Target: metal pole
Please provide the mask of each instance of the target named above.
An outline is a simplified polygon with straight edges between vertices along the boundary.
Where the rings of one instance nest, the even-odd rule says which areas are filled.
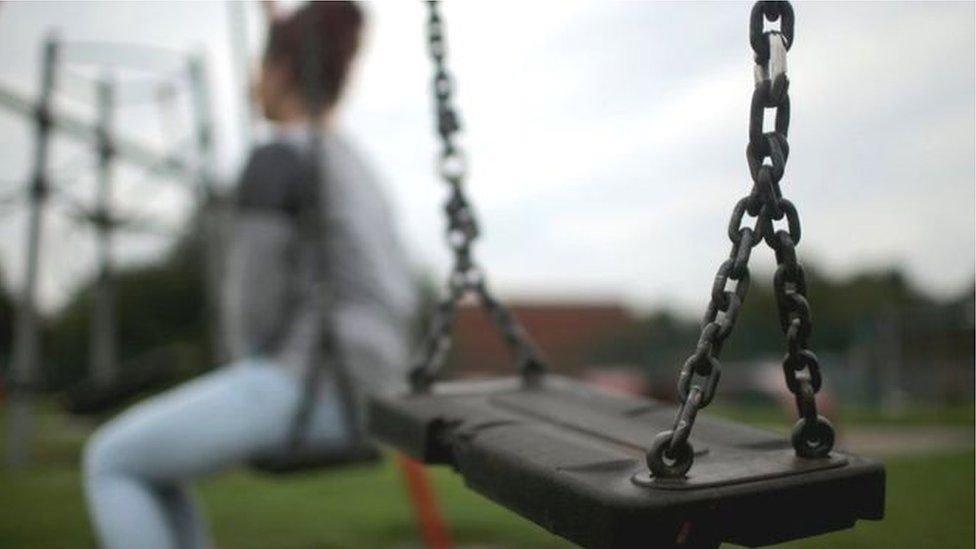
[[[99,270],[94,290],[92,306],[92,321],[90,335],[90,373],[97,386],[110,386],[117,378],[115,299],[112,278],[111,240],[113,228],[111,213],[111,189],[113,166],[115,154],[110,133],[114,107],[114,88],[107,78],[99,82],[97,89],[97,117],[96,142],[98,158],[98,186],[94,219],[96,230],[96,242]]]
[[[222,281],[223,253],[221,223],[224,218],[214,187],[213,164],[214,166],[213,123],[210,107],[210,96],[203,57],[195,57],[190,59],[188,67],[192,99],[198,157],[198,177],[200,213],[199,221],[202,234],[203,268],[206,314],[211,333],[211,338],[213,358],[218,362],[223,362],[227,357],[227,350],[223,340],[223,333],[219,311],[220,286]]]
[[[884,391],[882,397],[883,412],[890,417],[900,417],[904,413],[906,405],[905,393],[902,382],[903,359],[902,346],[902,331],[897,310],[892,309],[886,312],[880,322],[882,334],[881,338],[884,355],[882,360],[884,371]]]
[[[16,328],[15,332],[8,418],[7,462],[12,467],[26,466],[30,460],[33,428],[31,388],[39,381],[39,354],[40,348],[37,326],[36,295],[43,212],[48,186],[46,181],[51,124],[51,101],[55,84],[55,76],[58,54],[58,42],[54,36],[49,36],[44,43],[40,92],[35,115],[35,136],[34,155],[31,185],[25,270],[22,290],[18,304]]]
[[[116,135],[114,141],[116,157],[145,168],[154,174],[175,176],[187,180],[191,174],[189,167],[178,156],[164,155],[137,141],[127,140]],[[88,121],[69,112],[62,111],[58,112],[51,109],[49,117],[52,127],[63,135],[86,144],[96,139],[96,129]],[[21,115],[33,117],[40,108],[39,104],[33,102],[20,93],[0,84],[0,107]]]
[[[246,9],[249,3],[233,0],[228,0],[226,4],[228,9],[230,45],[234,75],[239,90],[244,90],[243,96],[239,96],[241,102],[240,115],[244,148],[249,149],[252,143],[253,115],[251,109],[249,78],[250,66],[247,27],[247,16]]]

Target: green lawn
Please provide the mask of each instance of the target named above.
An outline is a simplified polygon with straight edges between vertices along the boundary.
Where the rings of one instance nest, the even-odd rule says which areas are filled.
[[[416,547],[420,546],[398,472],[392,464],[370,469],[355,469],[282,480],[236,472],[201,485],[201,493],[212,518],[219,548]],[[862,522],[854,529],[796,543],[789,547],[907,547],[972,548],[974,544],[974,455],[972,450],[959,453],[884,460],[888,468],[888,518],[880,523]],[[84,512],[78,474],[73,465],[84,429],[68,426],[60,416],[49,415],[43,419],[45,436],[40,445],[39,465],[25,472],[0,471],[0,548],[92,547],[93,543]],[[511,547],[564,547],[568,544],[465,489],[457,477],[447,469],[433,469],[433,477],[453,534],[459,543]]]
[[[839,410],[834,421],[839,427],[854,426],[914,427],[921,426],[973,426],[975,411],[973,404],[956,404],[945,406],[914,406],[895,416],[883,414],[875,408],[844,407]],[[792,416],[787,416],[781,408],[769,403],[741,404],[728,404],[719,396],[708,412],[739,421],[786,432],[792,427]]]

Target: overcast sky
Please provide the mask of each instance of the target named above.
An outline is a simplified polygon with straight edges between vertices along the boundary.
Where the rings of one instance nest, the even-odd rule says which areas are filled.
[[[729,249],[725,229],[732,205],[750,186],[744,154],[752,79],[751,51],[748,44],[749,3],[554,2],[450,2],[444,9],[471,167],[470,188],[486,230],[478,251],[498,288],[511,297],[614,298],[639,307],[667,305],[696,314],[706,301],[714,271]],[[892,265],[903,266],[915,282],[933,294],[950,295],[973,285],[976,160],[974,156],[974,3],[825,3],[797,2],[795,44],[789,55],[792,109],[791,152],[782,190],[797,204],[804,225],[800,256],[836,277]],[[388,190],[415,263],[440,275],[447,267],[440,214],[445,189],[431,176],[435,150],[428,94],[429,68],[424,48],[422,4],[396,1],[368,5],[371,29],[341,117],[343,131],[370,157]],[[230,181],[244,153],[240,86],[233,73],[228,6],[222,3],[3,3],[0,7],[0,85],[35,94],[40,46],[44,33],[55,27],[67,41],[102,40],[150,44],[206,54],[218,118],[219,172]],[[48,222],[42,288],[46,304],[56,304],[92,267],[91,237],[54,211]],[[117,205],[178,223],[191,201],[173,184],[145,182],[137,170],[121,169]],[[27,175],[32,140],[29,125],[16,116],[0,110],[0,190]],[[148,107],[127,107],[118,112],[118,131],[158,143],[187,131],[186,111],[180,102],[167,117]],[[7,281],[20,281],[24,215],[8,208],[0,221],[0,252]],[[80,201],[90,196],[92,180],[84,151],[58,140],[55,147],[56,161],[79,162],[60,174]],[[136,236],[120,240],[117,253],[129,261],[151,258],[167,240]],[[62,91],[76,100],[66,105],[84,114],[93,96],[78,79],[67,79]],[[248,5],[250,49],[256,54],[262,39],[257,5]],[[760,271],[771,272],[771,251],[752,255]],[[117,77],[132,82],[131,101],[146,89],[127,72]]]

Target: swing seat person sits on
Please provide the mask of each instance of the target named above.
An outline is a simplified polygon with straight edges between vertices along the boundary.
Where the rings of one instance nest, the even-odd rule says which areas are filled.
[[[226,336],[233,362],[133,407],[95,432],[84,455],[85,493],[99,545],[110,548],[201,548],[211,546],[206,524],[194,500],[189,482],[234,466],[255,463],[267,470],[289,470],[304,466],[289,457],[298,451],[314,456],[320,463],[366,459],[374,454],[364,439],[360,410],[367,395],[403,388],[410,324],[417,302],[416,290],[383,193],[363,160],[334,130],[333,120],[360,38],[364,15],[353,2],[309,3],[271,26],[255,94],[266,117],[276,128],[275,138],[252,152],[240,181],[223,289]],[[308,76],[312,74],[320,103],[309,105]]]

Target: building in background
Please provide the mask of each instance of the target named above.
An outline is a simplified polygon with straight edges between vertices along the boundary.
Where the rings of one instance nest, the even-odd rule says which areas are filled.
[[[553,370],[563,375],[592,379],[604,385],[630,392],[645,393],[646,389],[644,371],[636,362],[622,363],[606,363],[601,360],[601,351],[613,345],[625,335],[633,334],[640,326],[639,319],[618,303],[607,301],[567,301],[551,302],[511,302],[510,307],[543,352]],[[515,371],[511,355],[488,316],[478,307],[468,306],[462,308],[458,315],[454,350],[450,366],[455,375],[467,377],[480,377],[510,375]]]
[[[976,375],[973,353],[975,343],[973,294],[967,294],[950,301],[898,306],[874,304],[861,320],[844,327],[826,302],[818,321],[823,342],[816,348],[825,380],[825,398],[863,409],[877,408],[895,415],[912,406],[971,403]],[[613,301],[514,301],[510,306],[558,374],[585,379],[609,389],[673,399],[678,370],[693,348],[699,327],[693,320],[657,315],[642,316]],[[756,327],[743,323],[722,358],[723,374],[719,400],[743,403],[771,402],[787,398],[781,367],[783,349],[775,318],[757,318],[770,331],[758,335]],[[510,354],[488,317],[479,307],[465,306],[458,313],[455,341],[445,376],[475,378],[511,375],[516,371]],[[847,336],[830,344],[830,330],[842,330]]]

